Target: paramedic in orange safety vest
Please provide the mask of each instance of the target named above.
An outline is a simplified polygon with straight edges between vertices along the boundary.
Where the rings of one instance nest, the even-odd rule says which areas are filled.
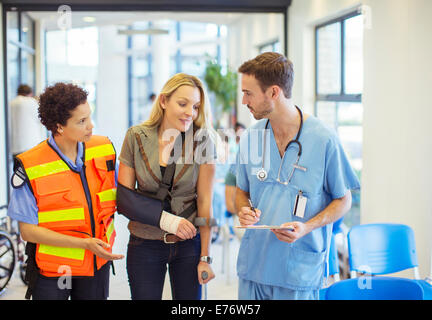
[[[49,138],[27,151],[16,156],[14,160],[14,173],[11,179],[13,189],[7,215],[19,222],[22,239],[27,240],[26,254],[28,255],[26,280],[30,283],[25,298],[57,300],[83,300],[94,299],[103,300],[108,298],[109,288],[109,270],[113,260],[122,259],[124,255],[114,254],[111,249],[114,242],[115,234],[113,217],[116,210],[116,154],[110,139],[102,136],[92,136],[91,110],[87,100],[87,92],[73,84],[58,83],[47,88],[40,98],[38,111],[41,122],[51,133]]]

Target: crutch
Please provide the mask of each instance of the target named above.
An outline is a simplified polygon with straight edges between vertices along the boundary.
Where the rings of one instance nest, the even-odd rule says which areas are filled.
[[[204,300],[207,300],[207,284],[202,285],[204,286]],[[205,271],[203,271],[201,275],[202,275],[202,279],[205,280],[208,278],[208,273]]]

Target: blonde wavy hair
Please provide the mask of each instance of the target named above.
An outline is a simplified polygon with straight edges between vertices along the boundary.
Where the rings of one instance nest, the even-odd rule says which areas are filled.
[[[157,97],[154,103],[149,118],[142,124],[150,127],[154,127],[160,125],[164,116],[164,110],[160,103],[160,96],[164,95],[168,100],[178,88],[184,85],[192,86],[199,89],[200,93],[200,104],[197,117],[194,121],[194,124],[199,128],[206,128],[211,129],[212,127],[210,119],[210,107],[206,93],[203,84],[197,77],[183,73],[177,73],[168,80],[163,87],[160,93]]]

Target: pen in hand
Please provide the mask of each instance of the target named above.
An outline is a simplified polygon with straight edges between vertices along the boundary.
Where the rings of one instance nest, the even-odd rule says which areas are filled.
[[[256,212],[255,208],[252,203],[250,199],[248,199],[251,210],[254,212],[254,216],[256,219]]]

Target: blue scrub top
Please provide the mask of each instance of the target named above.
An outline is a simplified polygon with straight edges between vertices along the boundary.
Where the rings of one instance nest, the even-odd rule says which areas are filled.
[[[306,222],[327,207],[332,200],[343,197],[348,190],[361,188],[356,175],[350,165],[336,134],[311,115],[304,123],[300,139],[302,146],[302,154],[298,164],[308,169],[306,172],[296,169],[289,184],[284,186],[276,181],[281,160],[270,122],[265,136],[263,133],[267,119],[262,120],[249,129],[240,142],[240,147],[237,163],[237,186],[250,194],[251,201],[262,213],[258,224],[277,225],[292,221]],[[240,278],[267,285],[278,286],[294,290],[317,290],[322,286],[326,270],[326,262],[331,239],[332,223],[314,230],[292,244],[280,241],[270,230],[247,230],[243,236],[238,256],[237,271]],[[297,157],[298,149],[297,144],[293,144],[287,149],[281,171],[281,181],[287,181]],[[308,200],[306,206],[304,218],[292,215],[296,197],[300,190]],[[262,154],[264,154],[264,167],[269,175],[265,181],[259,181],[255,173],[262,168]],[[262,151],[264,137],[266,137],[265,152]]]
[[[19,188],[13,188],[11,195],[7,214],[10,218],[18,221],[36,225],[38,224],[38,209],[35,198],[28,185],[25,183]],[[76,162],[71,161],[68,157],[64,155],[58,147],[52,135],[51,134],[48,140],[51,145],[64,161],[75,171],[81,173],[83,165],[83,143],[79,142],[78,146]],[[117,180],[118,166],[116,161],[115,178],[117,184]],[[82,174],[83,179],[86,179],[85,174]]]

